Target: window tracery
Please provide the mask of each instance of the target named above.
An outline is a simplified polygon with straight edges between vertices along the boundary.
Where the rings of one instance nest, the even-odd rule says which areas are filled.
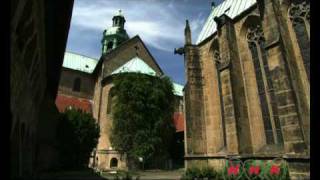
[[[255,26],[257,27],[252,27],[248,29],[246,37],[251,53],[254,66],[257,84],[258,92],[262,114],[263,121],[264,125],[267,144],[283,143],[280,124],[279,125],[279,120],[276,109],[276,104],[273,86],[267,60],[267,52],[265,49],[265,40],[264,36],[263,31],[260,25]]]
[[[296,34],[296,36],[303,60],[304,67],[307,74],[308,80],[310,79],[310,31],[309,33],[310,27],[310,3],[306,1],[304,1],[299,3],[295,2],[291,3],[291,5],[288,12],[289,17],[292,23],[293,28]]]

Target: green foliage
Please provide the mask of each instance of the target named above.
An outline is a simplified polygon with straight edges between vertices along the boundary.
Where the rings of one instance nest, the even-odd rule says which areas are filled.
[[[165,157],[169,156],[169,144],[174,135],[175,129],[172,120],[174,109],[174,101],[173,86],[169,78],[160,78],[137,73],[125,73],[113,78],[114,85],[113,90],[115,97],[112,114],[113,116],[113,125],[111,137],[111,144],[117,149],[123,152],[127,153],[128,157],[135,160],[139,157],[143,157],[145,162],[149,162],[156,157]]]
[[[220,179],[220,177],[222,177],[219,173],[212,168],[207,166],[206,166],[202,168],[194,167],[188,168],[185,173],[182,177],[181,179],[186,180],[192,180],[198,178],[206,178],[210,180],[216,179]]]
[[[202,177],[213,178],[217,177],[218,173],[211,167],[207,167],[207,166],[203,168],[202,169],[201,171]]]
[[[68,109],[63,113],[61,113],[61,117],[58,126],[57,138],[59,143],[58,144],[59,153],[60,157],[61,168],[68,168],[70,169],[86,167],[91,153],[93,149],[97,145],[100,132],[99,127],[92,115],[83,111],[74,109]]]
[[[271,174],[271,171],[270,173],[273,163],[269,162],[268,162],[265,169],[264,176],[266,179],[271,180],[288,180],[290,179],[288,167],[287,167],[286,163],[279,164],[281,165],[277,167],[281,168],[280,169],[279,174]]]
[[[128,171],[123,171],[125,172],[120,172],[118,176],[118,173],[115,177],[115,180],[139,180],[140,178],[138,175],[135,179],[133,176],[133,173],[132,173]]]
[[[193,168],[189,168],[187,169],[185,175],[186,173],[186,177],[195,178],[201,178],[202,176],[201,169],[197,167],[191,167]]]

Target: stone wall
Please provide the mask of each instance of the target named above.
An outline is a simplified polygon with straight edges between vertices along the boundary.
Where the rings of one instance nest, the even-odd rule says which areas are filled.
[[[305,45],[309,30],[308,18],[304,16],[306,31],[304,40],[297,40],[295,27],[292,23],[292,17],[288,16],[289,7],[298,9],[297,5],[293,5],[287,1],[282,2],[266,0],[259,0],[257,5],[232,20],[224,14],[216,19],[218,28],[217,32],[196,46],[189,46],[187,41],[184,49],[187,79],[185,99],[186,113],[186,159],[187,165],[209,163],[209,161],[217,161],[225,156],[236,155],[240,156],[249,155],[253,158],[258,155],[281,157],[292,155],[289,162],[297,162],[308,168],[308,160],[300,162],[299,157],[309,159],[309,123],[310,117],[309,86],[308,55],[302,54],[308,52],[299,48]],[[204,82],[198,86],[189,86],[194,78],[194,64],[189,63],[193,60],[200,64],[201,79],[197,79],[197,83]],[[204,140],[202,133],[206,133],[206,150],[200,155],[196,154]],[[307,3],[299,6],[304,12],[309,3]],[[200,116],[202,110],[205,117]],[[194,101],[195,97],[201,101]]]
[[[58,93],[61,94],[65,94],[70,95],[76,97],[88,99],[92,99],[93,97],[94,88],[95,84],[95,77],[91,74],[90,74],[83,72],[78,71],[65,68],[62,68],[61,73],[61,74]],[[76,78],[80,78],[80,91],[74,91],[73,88]]]
[[[45,94],[46,86],[47,82],[46,77],[46,61],[42,61],[45,59],[44,38],[44,24],[41,18],[35,18],[38,16],[43,17],[43,12],[41,8],[43,5],[40,1],[31,0],[29,1],[21,1],[20,3],[12,4],[13,8],[12,17],[10,26],[11,36],[11,49],[10,80],[11,97],[10,98],[12,118],[12,122],[10,139],[11,147],[11,175],[19,177],[24,176],[32,176],[35,168],[36,150],[37,128],[40,106]]]
[[[96,153],[95,160],[93,166],[101,170],[112,170],[113,168],[110,167],[110,163],[112,158],[117,158],[118,166],[114,168],[115,169],[123,169],[127,168],[126,165],[126,160],[125,155],[121,155],[119,152],[115,151],[113,147],[111,146],[110,137],[112,122],[112,117],[111,110],[107,109],[111,107],[107,103],[112,103],[109,95],[113,85],[111,79],[104,84],[101,84],[101,81],[96,83],[96,85],[93,100],[94,98],[94,107],[93,109],[95,120],[96,118],[100,126],[100,136],[97,147],[95,153]]]
[[[10,26],[10,55],[11,59],[10,64],[10,109],[12,117],[11,121],[10,142],[10,156],[11,171],[10,173],[12,178],[23,177],[23,178],[34,177],[42,169],[53,168],[56,161],[57,160],[54,147],[54,125],[58,112],[54,105],[54,101],[57,90],[57,82],[59,78],[66,41],[71,16],[73,1],[58,3],[54,1],[24,0],[18,1],[11,1]],[[55,16],[55,8],[58,8],[60,16]],[[46,113],[51,117],[47,118],[43,118],[42,113]],[[48,152],[45,157],[38,152]],[[59,21],[59,30],[55,27]],[[50,37],[60,37],[55,40]],[[52,44],[56,48],[50,48]],[[50,11],[48,7],[50,4]]]
[[[119,67],[124,64],[129,60],[137,56],[144,60],[148,65],[156,71],[157,75],[162,75],[163,73],[162,71],[148,50],[145,46],[141,39],[137,36],[136,36],[125,42],[105,56],[102,56],[103,61],[104,65],[104,75],[106,76],[110,75],[111,72],[115,70]]]

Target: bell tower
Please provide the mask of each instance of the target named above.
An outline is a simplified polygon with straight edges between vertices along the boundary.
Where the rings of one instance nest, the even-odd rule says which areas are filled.
[[[121,10],[119,10],[117,14],[112,17],[113,22],[112,27],[106,29],[103,33],[103,37],[101,41],[102,45],[102,55],[104,55],[108,53],[113,49],[114,49],[118,46],[123,42],[129,39],[129,37],[124,27],[126,21],[124,16],[123,15]]]

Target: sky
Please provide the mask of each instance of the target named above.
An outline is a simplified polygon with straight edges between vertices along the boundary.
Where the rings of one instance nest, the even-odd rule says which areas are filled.
[[[101,57],[101,47],[102,31],[112,26],[112,17],[121,9],[126,20],[125,27],[129,37],[139,35],[165,74],[171,78],[173,82],[184,85],[185,81],[183,56],[174,53],[174,48],[178,48],[184,46],[184,35],[185,19],[189,20],[192,36],[192,41],[194,44],[211,10],[211,4],[212,0],[75,0],[73,10],[66,51],[73,52],[97,59]],[[215,0],[215,5],[219,4],[223,0]]]

